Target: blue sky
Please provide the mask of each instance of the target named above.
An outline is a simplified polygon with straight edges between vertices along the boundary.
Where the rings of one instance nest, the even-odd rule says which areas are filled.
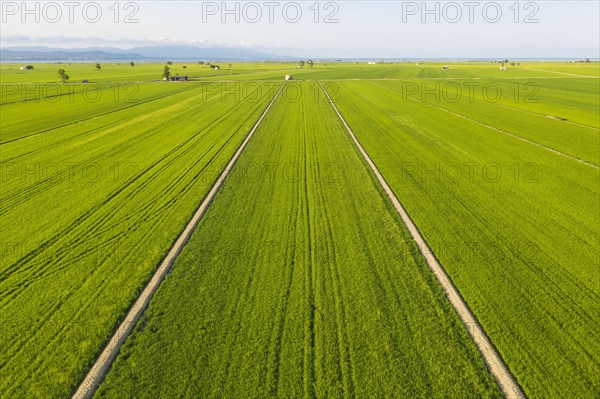
[[[45,45],[56,47],[130,47],[160,44],[187,44],[201,46],[219,46],[252,48],[271,54],[305,57],[371,57],[389,58],[432,57],[438,58],[499,57],[519,58],[538,57],[583,57],[598,58],[600,49],[600,1],[473,1],[439,2],[381,1],[349,1],[321,2],[309,1],[245,2],[157,1],[120,2],[117,13],[112,1],[82,2],[70,9],[61,2],[28,2],[26,13],[20,2],[2,2],[2,46]]]

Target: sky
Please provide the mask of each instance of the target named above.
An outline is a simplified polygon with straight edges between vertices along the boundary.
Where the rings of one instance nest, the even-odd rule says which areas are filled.
[[[600,1],[454,1],[313,1],[229,1],[113,1],[28,1],[2,1],[1,5],[1,24],[0,46],[46,46],[66,48],[87,47],[108,47],[129,48],[137,46],[183,44],[205,47],[239,47],[255,49],[267,54],[313,58],[589,58],[600,58]]]

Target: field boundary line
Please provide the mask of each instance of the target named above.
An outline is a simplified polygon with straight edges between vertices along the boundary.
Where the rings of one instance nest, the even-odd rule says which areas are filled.
[[[588,78],[589,77],[593,78],[597,78],[597,76],[589,75],[585,75],[569,73],[556,71],[545,70],[533,68],[525,67],[523,67],[523,69],[542,72],[551,73],[562,75],[577,77],[584,77]]]
[[[434,80],[493,80],[508,81],[512,80],[535,79],[598,79],[598,77],[581,75],[581,76],[527,76],[512,76],[492,77],[488,76],[484,77],[425,77],[389,78],[328,78],[327,81],[402,81],[411,81]],[[303,79],[307,81],[318,81],[321,79]],[[299,78],[298,80],[304,80]]]
[[[135,326],[137,322],[147,307],[154,294],[169,271],[175,260],[189,239],[211,204],[245,148],[264,119],[285,85],[283,83],[254,126],[233,156],[183,231],[173,245],[150,280],[139,295],[86,375],[73,394],[71,399],[86,399],[91,397],[110,369],[118,353],[120,348]]]
[[[512,110],[520,112],[547,119],[548,115],[519,108],[513,106],[509,106],[505,104],[495,103],[490,103],[478,97],[475,99],[481,103],[485,103]],[[564,120],[559,123],[564,123],[576,126],[578,127],[585,128],[597,131],[600,130],[600,128],[580,123],[567,120]]]
[[[496,127],[487,124],[475,119],[473,119],[458,113],[430,103],[424,102],[411,96],[407,97],[422,104],[428,105],[434,108],[442,111],[456,116],[504,134],[554,153],[565,157],[596,169],[600,169],[600,167],[594,163],[590,161],[584,160],[557,150],[534,141],[528,139],[518,135]]]
[[[482,98],[476,97],[474,99],[480,103],[483,103],[500,107],[523,113],[529,114],[534,116],[546,119],[548,118],[548,115],[541,113],[523,109],[496,102],[489,102]],[[600,130],[600,127],[597,127],[581,123],[568,120],[564,120],[559,123],[564,123],[572,125],[597,131]]]
[[[521,399],[526,397],[521,388],[498,352],[450,278],[435,256],[433,252],[381,173],[359,141],[337,108],[323,85],[319,82],[321,88],[359,151],[367,163],[392,203],[409,233],[417,245],[422,256],[444,291],[449,301],[467,330],[488,368],[506,399]]]
[[[110,110],[103,113],[98,114],[61,125],[33,133],[23,136],[18,137],[2,142],[0,142],[0,146],[14,142],[34,137],[59,129],[87,121],[121,111],[141,105],[147,104],[151,102],[156,100],[160,100],[170,96],[179,94],[196,89],[194,88],[186,88],[185,90],[169,93],[158,97],[143,101],[124,106],[125,107]]]

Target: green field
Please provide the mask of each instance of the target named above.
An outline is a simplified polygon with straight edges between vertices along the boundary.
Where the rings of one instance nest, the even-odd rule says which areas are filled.
[[[27,113],[13,113],[7,129],[1,128],[10,137],[27,137],[2,145],[2,200],[0,204],[4,256],[1,270],[2,344],[1,392],[12,397],[50,397],[67,395],[85,371],[123,313],[148,279],[220,172],[263,110],[276,86],[263,84],[259,100],[254,102],[221,101],[221,95],[206,96],[200,85],[172,93],[173,86],[150,87],[155,98],[135,107],[121,109],[92,118],[83,118],[74,112],[70,123],[33,136],[24,135],[21,125],[32,126]],[[41,118],[31,132],[43,130],[46,126]]]
[[[427,104],[409,99],[403,102],[397,85],[365,82],[340,84],[338,106],[429,243],[528,394],[534,397],[563,397],[574,391],[591,398],[600,388],[593,377],[598,369],[599,346],[592,337],[598,321],[599,305],[598,269],[590,266],[597,263],[600,250],[598,216],[600,201],[598,187],[598,167],[582,163],[443,111],[438,107],[455,109],[477,119],[494,126],[503,127],[503,121],[510,119],[517,135],[521,128],[539,124],[539,117],[520,113],[518,119],[491,104]],[[572,134],[575,138],[564,141],[574,155],[593,154],[588,159],[597,163],[598,133],[574,126],[561,130],[559,121],[541,131],[522,130],[543,143],[551,134]],[[547,374],[550,369],[560,370],[560,378],[548,380]]]
[[[167,397],[212,397],[273,396],[282,397],[405,396],[462,397],[474,392],[480,397],[497,397],[497,390],[428,269],[424,266],[385,197],[377,187],[329,105],[304,95],[302,101],[288,103],[279,98],[225,187],[184,252],[143,321],[98,397],[113,397],[140,392]],[[253,165],[280,165],[252,180],[245,172]],[[298,87],[308,94],[310,82]]]
[[[96,393],[96,397],[221,397],[358,397],[502,397],[502,393],[470,337],[374,175],[361,156],[318,84],[319,80],[420,231],[528,398],[600,397],[600,348],[597,338],[600,319],[600,69],[598,63],[524,62],[502,71],[492,62],[454,63],[416,62],[376,64],[322,61],[299,71],[294,63],[222,63],[219,72],[193,62],[173,62],[172,72],[190,75],[191,82],[161,82],[162,63],[106,64],[97,72],[92,64],[34,64],[34,70],[19,71],[20,64],[0,64],[0,143],[2,256],[0,266],[0,398],[67,398],[75,390],[147,282],[289,74],[300,82],[287,82],[129,338]],[[72,83],[58,83],[57,68],[67,69]]]
[[[193,80],[281,80],[285,74],[293,74],[299,79],[315,80],[342,79],[419,79],[491,79],[568,78],[596,78],[600,76],[600,69],[597,62],[589,64],[579,64],[535,62],[520,62],[518,66],[508,66],[506,71],[499,70],[497,63],[484,62],[452,63],[449,69],[441,69],[449,63],[435,62],[400,62],[369,65],[365,62],[333,62],[321,61],[315,62],[312,68],[305,65],[300,71],[296,62],[268,62],[242,63],[212,62],[220,66],[220,70],[213,70],[207,65],[200,65],[194,61],[186,62],[176,61],[170,65],[172,74],[186,75]],[[33,64],[34,70],[19,70],[22,64],[4,63],[0,69],[0,83],[42,83],[61,82],[56,72],[60,68],[65,69],[69,75],[71,84],[76,84],[86,80],[90,83],[139,82],[160,81],[164,63],[137,62],[133,67],[126,62],[119,63],[101,63],[101,70],[96,70],[95,63],[75,63]]]

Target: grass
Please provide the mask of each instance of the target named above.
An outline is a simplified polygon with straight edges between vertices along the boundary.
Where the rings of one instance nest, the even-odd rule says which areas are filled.
[[[387,198],[353,146],[329,104],[322,95],[315,103],[309,83],[298,86],[305,95],[299,102],[286,101],[280,97],[250,143],[233,172],[166,279],[96,396],[111,398],[133,395],[137,397],[465,397],[501,397],[469,337],[408,235]]]

